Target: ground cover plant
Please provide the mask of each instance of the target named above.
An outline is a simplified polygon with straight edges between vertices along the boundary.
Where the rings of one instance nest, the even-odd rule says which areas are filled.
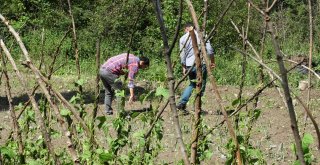
[[[106,1],[101,0],[87,1],[29,1],[9,0],[0,5],[0,59],[1,63],[0,100],[0,164],[253,164],[320,164],[320,148],[319,115],[318,111],[319,103],[319,2],[314,0],[302,1],[295,0],[273,1],[217,1],[213,0],[197,1],[168,0]],[[100,65],[110,57],[124,52],[149,57],[151,61],[150,67],[137,75],[136,90],[137,100],[129,105],[127,89],[117,90],[113,116],[105,114],[103,101],[104,91],[98,74]],[[192,22],[199,33],[200,44],[194,44],[197,73],[196,88],[187,107],[188,114],[178,111],[176,106],[182,90],[189,82],[182,72],[180,61],[179,38],[183,32],[183,24],[187,22]],[[210,41],[215,49],[216,68],[207,67],[208,74],[207,87],[203,97],[199,92],[203,78],[201,74],[201,61],[210,67],[211,61],[207,58],[205,46],[206,41]],[[126,76],[120,78],[126,84]],[[191,38],[196,36],[190,31]]]

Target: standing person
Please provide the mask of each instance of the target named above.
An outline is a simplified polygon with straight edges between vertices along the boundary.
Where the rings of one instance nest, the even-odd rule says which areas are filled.
[[[187,102],[188,102],[193,90],[196,86],[196,67],[193,67],[193,66],[195,62],[195,56],[191,38],[189,35],[189,31],[193,30],[194,28],[192,23],[186,23],[184,27],[184,31],[185,33],[180,39],[179,45],[180,47],[181,55],[180,53],[181,62],[183,69],[183,74],[187,74],[186,73],[191,67],[192,69],[188,74],[188,75],[190,82],[189,86],[187,86],[184,90],[182,94],[179,102],[177,106],[178,110],[183,110],[181,111],[187,112],[186,110],[186,106]],[[203,78],[201,92],[201,96],[202,96],[205,90],[207,75],[206,65],[205,64],[203,60],[202,63],[202,76]],[[214,55],[213,54],[213,49],[209,41],[206,44],[206,50],[209,57],[211,61],[211,68],[215,67]],[[198,45],[200,45],[200,39],[199,39],[197,31],[194,30],[197,40]]]
[[[127,53],[122,53],[122,54],[112,57],[106,61],[103,65],[101,65],[99,74],[104,86],[105,90],[105,98],[104,102],[106,107],[106,113],[107,115],[111,115],[113,114],[113,110],[111,105],[112,103],[112,99],[114,98],[115,90],[121,88],[122,84],[120,80],[118,80],[119,77],[126,74],[125,70],[128,70],[128,75],[129,81],[128,85],[130,93],[130,95],[129,102],[133,102],[135,97],[134,92],[134,79],[139,69],[144,69],[148,67],[149,65],[149,59],[146,57],[137,57],[133,54],[129,54],[128,60],[127,57]]]

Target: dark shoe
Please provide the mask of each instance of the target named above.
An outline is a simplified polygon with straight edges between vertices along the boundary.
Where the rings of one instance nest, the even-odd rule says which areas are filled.
[[[185,110],[178,110],[184,115],[189,115],[189,112],[188,111],[184,109]]]
[[[176,106],[178,110],[186,110],[186,104],[179,104]]]
[[[110,110],[105,112],[107,113],[105,114],[109,115],[113,115],[113,111]]]
[[[188,115],[189,113],[186,109],[186,105],[184,104],[178,104],[177,106],[177,110],[181,112],[182,112],[183,115]]]

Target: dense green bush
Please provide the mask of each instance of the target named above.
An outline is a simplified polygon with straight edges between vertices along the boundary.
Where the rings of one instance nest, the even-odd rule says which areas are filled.
[[[152,66],[140,78],[159,81],[164,81],[166,72],[163,57],[163,50],[162,39],[156,18],[154,14],[153,4],[142,0],[134,1],[104,1],[100,0],[88,1],[72,1],[72,9],[76,25],[78,46],[82,70],[84,74],[94,74],[95,57],[97,40],[101,39],[101,63],[111,56],[128,51],[137,55],[143,55],[151,58]],[[1,12],[11,23],[21,35],[34,61],[39,62],[43,54],[46,62],[48,66],[56,49],[63,36],[71,27],[71,21],[67,2],[46,0],[42,1],[33,0],[29,1],[10,0],[4,2],[0,7]],[[234,51],[230,46],[242,48],[242,41],[232,25],[231,20],[236,23],[239,28],[245,28],[247,23],[247,6],[246,1],[240,1],[233,4],[216,28],[215,32],[211,42],[215,49],[217,66],[213,73],[220,84],[239,84],[241,75],[241,65],[242,55]],[[308,55],[309,43],[309,34],[307,2],[295,0],[286,0],[276,4],[275,9],[272,13],[272,19],[276,24],[276,32],[281,43],[282,51],[289,56],[300,54]],[[75,73],[73,40],[71,31],[60,47],[57,64],[58,66],[68,61],[57,74],[68,74]],[[179,8],[179,1],[169,0],[162,2],[163,14],[170,45],[174,36]],[[259,52],[263,31],[263,17],[251,6],[250,11],[250,21],[248,39]],[[230,2],[224,1],[209,1],[207,27],[206,31],[209,32],[217,22],[222,12]],[[248,59],[246,85],[252,85],[257,83],[258,68],[256,63]],[[179,51],[177,42],[172,55],[176,78],[181,77],[181,68],[178,56]],[[270,42],[267,36],[263,53],[264,60],[269,63],[275,56]],[[4,25],[0,25],[0,34],[10,46],[12,39]],[[199,23],[202,24],[201,14],[203,2],[194,1],[194,6],[199,17]],[[182,23],[191,21],[190,15],[184,3]],[[317,56],[319,45],[317,34],[314,39],[315,51],[315,62],[320,61]],[[14,43],[11,50],[14,57],[19,58],[20,51]],[[319,20],[315,18],[315,35],[318,32]],[[129,40],[134,31],[132,44],[129,49]],[[142,13],[136,25],[133,24],[141,11]],[[318,10],[315,4],[313,10]],[[184,33],[181,29],[179,36]],[[263,3],[258,6],[263,7]]]

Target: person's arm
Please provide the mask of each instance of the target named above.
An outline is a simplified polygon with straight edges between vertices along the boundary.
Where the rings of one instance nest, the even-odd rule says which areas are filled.
[[[129,81],[128,85],[130,93],[129,102],[129,103],[134,101],[134,96],[135,98],[134,91],[134,81],[135,75],[138,71],[138,65],[129,65],[129,68],[128,66],[129,71],[128,75]]]
[[[210,41],[207,41],[206,46],[206,50],[208,55],[210,59],[210,68],[214,68],[215,67],[215,63],[214,50],[210,43]]]
[[[186,58],[184,50],[185,44],[187,41],[185,41],[181,38],[179,42],[180,54],[180,59],[183,71],[183,74],[187,73],[186,72]]]
[[[132,103],[134,100],[134,88],[129,88],[130,93],[129,102],[130,103]]]
[[[210,68],[215,68],[215,58],[213,54],[210,56],[211,63],[210,64]]]

